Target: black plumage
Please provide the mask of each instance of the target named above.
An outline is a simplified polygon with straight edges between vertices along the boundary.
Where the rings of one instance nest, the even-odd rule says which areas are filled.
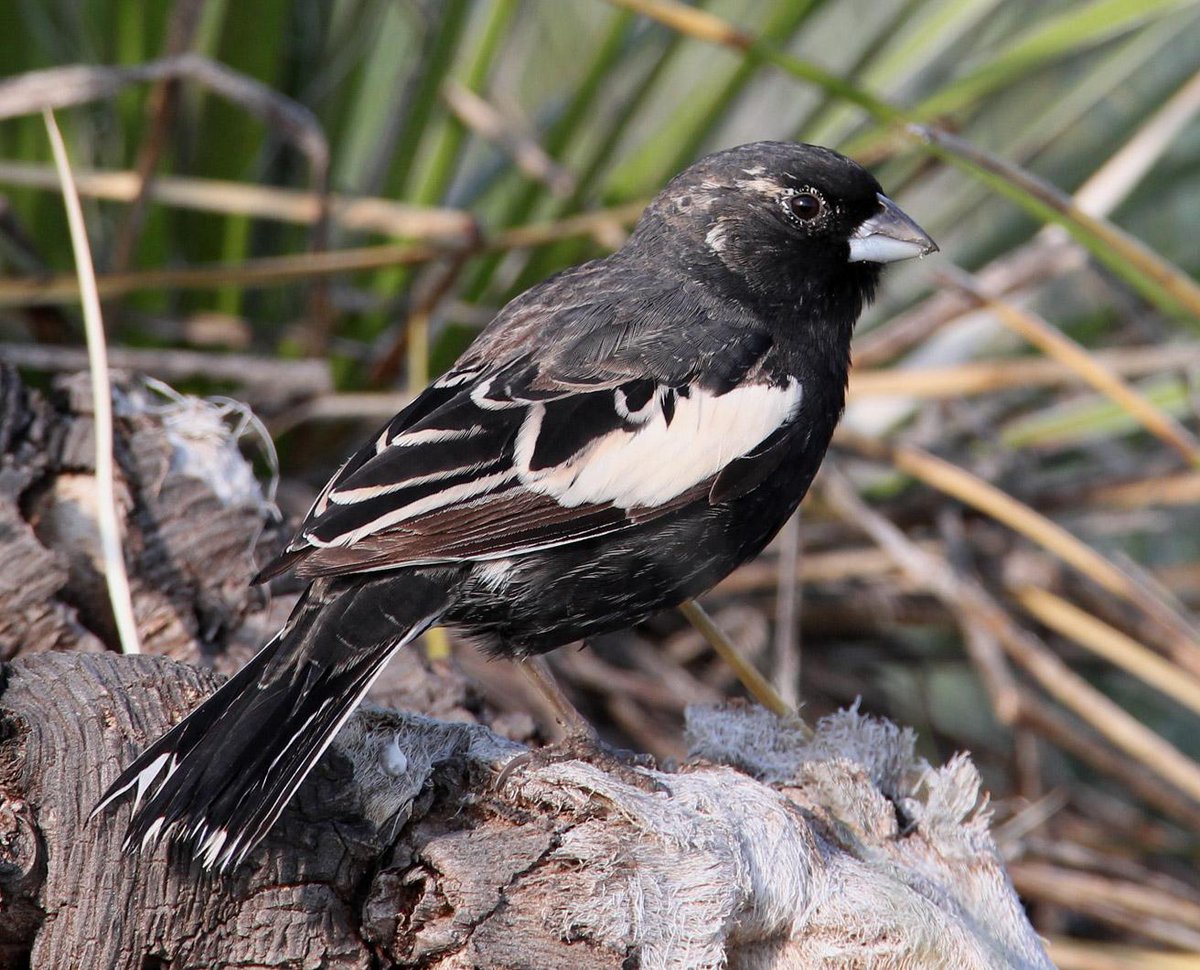
[[[710,155],[675,178],[648,207],[623,248],[611,256],[570,269],[532,288],[505,307],[454,367],[389,423],[331,479],[287,550],[259,579],[291,569],[312,582],[283,631],[217,693],[140,756],[113,784],[99,808],[132,788],[136,803],[126,842],[138,847],[166,836],[190,841],[207,866],[237,863],[260,840],[393,652],[439,621],[486,639],[495,652],[520,657],[625,626],[703,592],[764,547],[800,502],[816,472],[843,407],[852,327],[877,284],[883,263],[931,252],[933,241],[885,197],[869,172],[831,150],[765,141]]]

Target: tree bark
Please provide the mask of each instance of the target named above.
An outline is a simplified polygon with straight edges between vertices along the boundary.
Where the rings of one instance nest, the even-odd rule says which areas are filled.
[[[524,749],[481,725],[366,707],[352,718],[264,843],[232,874],[209,874],[178,849],[122,852],[126,805],[89,820],[90,808],[123,764],[212,690],[221,675],[161,656],[118,657],[98,599],[84,512],[66,507],[87,491],[87,462],[64,463],[75,422],[87,423],[70,394],[52,405],[0,370],[0,553],[21,578],[0,585],[0,701],[0,964],[6,966],[120,968],[297,967],[557,968],[1046,967],[1050,965],[1016,898],[989,832],[975,768],[962,756],[935,770],[915,756],[912,732],[847,711],[825,720],[812,741],[760,709],[737,705],[689,712],[688,740],[694,759],[670,772],[574,753],[542,755],[504,775],[501,769]],[[144,406],[128,410],[121,429],[122,466],[129,503],[126,541],[138,619],[153,650],[195,660],[217,657],[225,664],[262,631],[262,604],[243,590],[250,567],[247,538],[264,524],[264,504],[248,489],[233,493],[180,457],[163,416]],[[461,680],[409,656],[400,660],[414,698],[468,717]],[[63,476],[81,477],[74,490],[62,488]]]

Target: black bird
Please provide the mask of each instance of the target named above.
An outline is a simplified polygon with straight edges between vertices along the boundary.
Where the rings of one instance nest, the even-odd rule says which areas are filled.
[[[96,811],[131,789],[136,798],[125,847],[146,847],[164,836],[188,843],[209,868],[240,863],[267,831],[394,652],[440,621],[482,638],[497,654],[522,657],[632,624],[705,591],[763,548],[800,503],[822,460],[843,407],[853,327],[887,263],[936,251],[934,241],[885,196],[868,171],[832,150],[808,145],[760,142],[709,155],[673,179],[647,208],[621,250],[543,281],[506,305],[456,364],[350,458],[320,494],[293,542],[257,579],[291,570],[311,582],[282,631],[224,686],[137,758],[111,785]]]

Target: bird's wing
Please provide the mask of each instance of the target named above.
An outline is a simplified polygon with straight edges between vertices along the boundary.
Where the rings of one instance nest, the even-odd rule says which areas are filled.
[[[714,309],[684,287],[638,288],[636,301],[591,285],[589,302],[566,305],[543,296],[509,309],[506,325],[490,327],[460,363],[390,422],[332,478],[286,552],[260,574],[264,579],[293,566],[304,578],[402,566],[499,558],[593,538],[638,526],[696,501],[715,501],[755,483],[757,461],[777,463],[779,431],[791,424],[800,406],[801,388],[795,380],[772,380],[761,367],[772,341],[737,318],[713,319]],[[537,330],[520,333],[527,319],[537,321]]]

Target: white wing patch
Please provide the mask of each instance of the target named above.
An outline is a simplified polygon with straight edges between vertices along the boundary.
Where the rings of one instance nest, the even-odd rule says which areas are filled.
[[[516,457],[519,481],[532,491],[551,496],[564,507],[611,503],[622,509],[660,505],[717,473],[735,459],[745,455],[794,417],[802,398],[802,388],[794,378],[784,385],[753,385],[740,387],[719,396],[693,386],[689,395],[677,399],[674,415],[669,425],[660,403],[653,415],[635,430],[616,430],[605,435],[561,466],[532,472],[528,469],[532,445],[522,448],[523,438],[534,438],[542,415],[532,408],[520,435]]]
[[[350,506],[467,473],[474,477],[390,507],[381,502],[380,514],[366,523],[326,539],[307,532],[302,541],[319,548],[351,546],[370,535],[431,512],[472,503],[497,492],[517,488],[550,497],[563,507],[610,504],[624,510],[661,506],[745,456],[795,416],[802,401],[802,387],[794,377],[784,384],[751,384],[718,394],[694,385],[684,388],[659,387],[640,407],[631,407],[627,391],[619,387],[612,389],[612,407],[625,425],[596,438],[557,466],[532,468],[549,406],[540,401],[488,397],[494,378],[487,378],[469,389],[470,398],[483,412],[513,409],[524,411],[506,467],[481,458],[472,463],[372,486],[326,489],[314,507],[320,512],[333,506]],[[462,429],[424,429],[396,434],[387,442],[391,448],[433,446],[482,434],[489,417],[483,413],[479,424]]]

